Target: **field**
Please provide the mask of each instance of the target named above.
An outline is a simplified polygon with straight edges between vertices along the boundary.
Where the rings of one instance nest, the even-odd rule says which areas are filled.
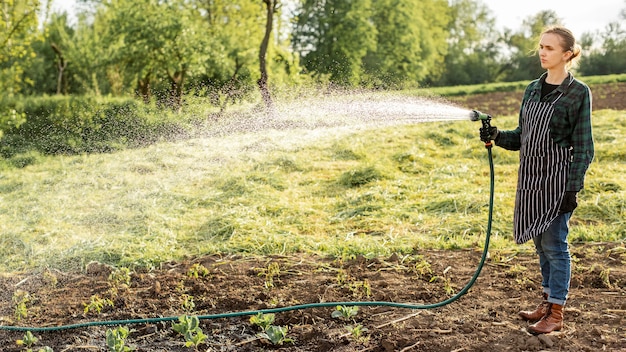
[[[320,302],[375,301],[427,305],[447,300],[467,284],[480,262],[484,235],[453,235],[445,245],[404,244],[401,239],[375,231],[380,221],[365,215],[383,210],[355,207],[364,214],[346,219],[345,231],[355,238],[356,249],[327,255],[294,249],[307,243],[295,243],[289,238],[259,233],[259,243],[283,243],[289,250],[268,249],[268,254],[253,253],[243,245],[240,254],[218,255],[199,249],[188,256],[129,271],[96,262],[67,265],[65,271],[54,268],[68,263],[41,249],[20,250],[33,256],[23,263],[12,262],[15,267],[0,274],[0,321],[2,325],[50,327],[87,322],[105,322],[114,320],[164,318],[158,322],[125,324],[131,331],[124,341],[138,351],[193,351],[194,347],[185,347],[185,338],[171,328],[182,314],[204,317],[229,312],[246,312]],[[384,306],[360,306],[357,312],[340,315],[334,306],[277,312],[272,326],[287,326],[286,339],[271,341],[259,334],[262,328],[250,322],[252,314],[226,318],[201,319],[199,327],[208,338],[196,348],[200,351],[565,351],[626,350],[626,269],[626,250],[622,233],[612,233],[623,226],[624,201],[594,191],[600,184],[618,194],[624,193],[623,152],[612,150],[600,154],[610,160],[603,171],[608,175],[619,175],[619,180],[609,180],[597,170],[579,213],[572,218],[574,240],[570,249],[574,259],[571,295],[565,310],[565,329],[545,336],[532,336],[525,331],[526,323],[517,318],[517,311],[534,307],[538,302],[540,281],[536,257],[529,244],[516,247],[506,243],[513,180],[497,181],[499,206],[494,224],[495,241],[482,272],[468,293],[447,305],[431,309],[412,309]],[[63,330],[33,332],[39,340],[30,348],[35,351],[46,345],[58,351],[106,351],[106,330],[118,327],[100,325]],[[519,92],[486,94],[454,99],[458,105],[488,112],[496,117],[494,124],[513,124]],[[475,207],[458,193],[454,207],[462,212],[441,211],[439,223],[437,217],[420,219],[427,231],[443,224],[478,233],[485,228],[470,221],[476,217],[483,226],[487,217],[485,205]],[[604,124],[623,122],[626,100],[626,83],[594,87],[594,110],[613,109]],[[473,182],[481,182],[476,188],[486,189],[485,157],[474,160],[480,171],[462,170],[470,180],[455,187],[483,200],[488,194],[470,190]],[[25,331],[0,331],[1,351],[26,351],[15,342],[24,338]],[[499,155],[495,158],[497,178],[514,175],[515,155]],[[614,199],[617,215],[603,213],[609,224],[593,221],[605,208],[596,205],[600,200]],[[368,193],[352,196],[360,207],[368,199],[376,206],[380,197]],[[96,226],[124,217],[107,208]],[[290,215],[278,200],[261,211]],[[149,179],[153,170],[147,162],[133,167]],[[118,258],[116,238],[93,240],[110,243],[112,256]],[[254,177],[272,183],[272,174],[266,167]],[[3,257],[12,258],[7,245],[18,243],[16,234],[13,241],[3,240]],[[115,184],[84,180],[102,183],[112,197],[116,194]],[[320,210],[312,208],[306,213],[315,221]],[[596,238],[588,234],[594,230],[605,235]],[[228,204],[232,212],[238,211],[237,204]],[[307,225],[307,221],[293,221],[289,224]],[[399,221],[394,231],[403,230]],[[395,248],[386,254],[381,248]],[[446,193],[444,185],[436,193]],[[499,115],[510,116],[498,122]],[[315,232],[314,224],[310,224],[309,231]],[[376,255],[361,255],[369,250]],[[437,127],[450,130],[448,124]],[[282,168],[290,159],[282,159]]]

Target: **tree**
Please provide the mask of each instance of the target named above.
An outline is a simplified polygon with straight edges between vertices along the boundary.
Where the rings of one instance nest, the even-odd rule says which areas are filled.
[[[261,93],[262,98],[266,106],[267,111],[269,115],[274,115],[274,110],[273,103],[268,85],[267,58],[267,52],[274,21],[274,16],[277,12],[280,5],[280,0],[262,0],[266,7],[266,20],[264,36],[260,46],[259,55],[260,78],[257,82]]]
[[[167,1],[151,0],[132,1],[128,0],[116,0],[110,2],[101,14],[101,19],[108,25],[104,43],[108,46],[110,54],[107,63],[110,67],[117,64],[126,76],[137,79],[137,91],[146,101],[150,99],[150,94],[155,87],[152,82],[154,78],[164,77],[166,85],[159,87],[166,93],[160,96],[160,101],[175,110],[181,108],[183,92],[188,75],[202,73],[212,44],[212,38],[206,35],[205,27],[202,17],[197,8],[184,0],[171,0]]]
[[[448,47],[443,70],[438,78],[435,71],[430,78],[431,84],[440,86],[474,84],[498,81],[498,74],[502,60],[502,44],[499,33],[495,29],[495,19],[487,7],[483,4],[474,0],[456,0],[451,2],[450,8],[452,20],[448,28],[449,35],[448,40]]]
[[[445,44],[448,36],[445,29],[450,21],[447,1],[431,0],[421,1],[418,7],[413,0],[378,0],[373,2],[373,10],[372,21],[375,27],[376,39],[376,45],[363,60],[365,69],[368,76],[367,83],[377,87],[390,88],[402,88],[408,86],[416,86],[441,66],[447,49]]]
[[[608,24],[603,34],[601,34],[602,45],[598,48],[587,46],[588,50],[580,64],[579,71],[582,75],[601,75],[619,73],[626,73],[626,60],[623,59],[626,57],[626,28],[622,27],[622,23],[618,22],[614,22]],[[626,20],[626,8],[622,12],[622,19]]]
[[[42,36],[38,29],[38,13],[40,9],[40,4],[39,0],[24,0],[18,1],[4,0],[0,0],[0,88],[5,96],[12,96],[20,92],[22,88],[22,76],[24,72],[24,68],[33,57],[33,53],[31,44]]]
[[[372,12],[372,0],[304,0],[297,12],[293,34],[293,49],[301,55],[303,64],[308,71],[322,81],[326,76],[330,82],[340,85],[353,86],[360,83],[363,74],[362,65],[363,59],[369,51],[376,51],[376,29],[371,20]]]

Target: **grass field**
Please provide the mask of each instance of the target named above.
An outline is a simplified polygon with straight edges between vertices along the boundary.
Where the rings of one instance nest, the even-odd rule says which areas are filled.
[[[126,267],[153,267],[164,261],[210,253],[287,254],[301,252],[348,258],[360,253],[367,257],[412,252],[417,248],[480,248],[485,237],[489,194],[489,171],[487,153],[478,135],[479,124],[467,121],[421,123],[373,128],[276,129],[157,144],[141,149],[131,149],[116,153],[69,156],[25,155],[28,166],[5,169],[0,176],[0,269],[8,272],[42,268],[81,269],[91,260]],[[596,153],[572,221],[571,241],[623,241],[626,236],[626,194],[625,161],[626,119],[623,111],[603,110],[594,113]],[[518,157],[517,153],[493,148],[496,180],[492,248],[513,248],[511,227]],[[516,116],[493,119],[492,123],[503,129],[515,128]]]

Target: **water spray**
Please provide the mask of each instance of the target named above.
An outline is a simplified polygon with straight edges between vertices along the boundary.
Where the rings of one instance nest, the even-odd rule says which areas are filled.
[[[381,301],[357,301],[335,302],[321,302],[258,310],[231,312],[196,316],[200,320],[228,318],[290,311],[325,307],[348,306],[381,306],[411,309],[433,309],[447,305],[459,299],[468,292],[478,278],[487,259],[491,233],[494,197],[494,168],[491,148],[492,144],[490,140],[486,140],[481,137],[487,149],[490,172],[490,193],[488,215],[485,241],[481,258],[473,275],[464,287],[452,297],[442,301],[430,304],[404,303]],[[104,321],[94,321],[58,326],[37,327],[0,325],[0,331],[20,331],[43,332],[56,331],[88,327],[97,326],[140,324],[145,324],[170,321],[177,321],[178,315],[168,317],[161,317]],[[471,121],[481,121],[484,128],[491,129],[490,121],[492,116],[473,109],[468,116]],[[449,115],[447,119],[460,120],[461,114],[467,119],[467,110],[457,109],[458,117],[454,114]]]

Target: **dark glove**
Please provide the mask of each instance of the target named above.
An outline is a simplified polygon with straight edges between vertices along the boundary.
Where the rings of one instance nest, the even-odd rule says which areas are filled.
[[[480,140],[486,143],[492,141],[490,140],[495,140],[499,132],[496,126],[490,126],[489,128],[483,127],[480,128]]]
[[[559,214],[568,213],[574,211],[574,210],[577,206],[577,192],[573,191],[566,191],[563,198],[561,205],[560,204]]]

